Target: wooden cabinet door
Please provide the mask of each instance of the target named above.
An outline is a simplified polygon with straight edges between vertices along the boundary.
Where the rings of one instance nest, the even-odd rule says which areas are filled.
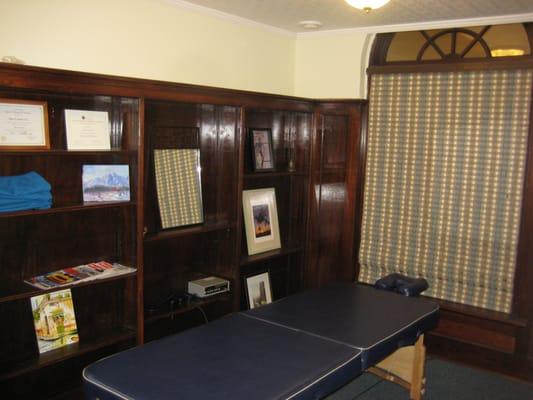
[[[359,151],[362,103],[322,103],[318,105],[315,114],[315,126],[311,154],[311,170],[310,209],[308,244],[308,255],[305,274],[307,287],[318,287],[331,282],[342,280],[354,280],[356,268],[356,228],[357,202],[360,184]]]

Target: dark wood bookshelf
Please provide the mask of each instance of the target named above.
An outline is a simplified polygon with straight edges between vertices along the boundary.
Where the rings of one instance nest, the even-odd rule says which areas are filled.
[[[173,311],[169,311],[160,309],[151,311],[147,310],[145,312],[146,316],[145,323],[149,324],[165,319],[171,319],[179,317],[179,315],[197,309],[202,309],[202,307],[215,303],[220,302],[226,302],[231,300],[232,296],[231,292],[227,292],[204,298],[199,298],[195,300],[191,303],[186,305],[175,308]]]
[[[79,342],[75,343],[41,354],[37,358],[11,363],[0,367],[0,380],[10,379],[58,363],[62,362],[73,357],[75,357],[126,341],[134,339],[136,334],[134,329],[121,328],[111,331],[104,337],[100,337],[96,339],[89,340],[85,340],[81,336]]]
[[[248,172],[243,175],[244,179],[261,179],[268,178],[285,177],[300,176],[304,176],[308,175],[304,172],[298,171],[274,171],[270,172]]]
[[[55,157],[53,156],[61,157],[70,156],[79,157],[106,156],[104,155],[117,156],[136,156],[138,152],[131,150],[118,149],[102,150],[79,150],[57,149],[49,149],[51,150],[27,151],[18,150],[14,151],[1,150],[2,156],[11,156],[16,157],[25,156],[29,157],[44,156]]]
[[[48,209],[29,210],[10,212],[0,212],[0,218],[7,218],[31,216],[45,215],[76,212],[99,209],[112,208],[133,207],[137,206],[135,201],[129,201],[125,202],[106,202],[65,205],[55,205]]]
[[[50,139],[50,151],[0,151],[0,176],[10,176],[35,171],[51,184],[54,206],[50,209],[0,213],[0,316],[9,322],[0,332],[0,391],[23,392],[25,379],[57,386],[65,379],[78,379],[84,364],[117,350],[123,342],[143,344],[145,324],[165,335],[169,319],[195,320],[189,311],[205,306],[211,319],[239,310],[245,304],[242,289],[243,276],[264,269],[272,271],[273,291],[277,298],[336,279],[353,279],[354,263],[350,250],[356,242],[354,213],[348,203],[358,199],[359,166],[352,161],[359,153],[356,145],[362,108],[359,101],[327,101],[327,106],[318,100],[57,70],[0,63],[0,98],[47,101]],[[35,289],[23,282],[24,278],[44,274],[99,258],[139,268],[135,273],[69,286],[73,293],[80,343],[42,355],[38,355],[29,297],[49,292]],[[203,224],[162,230],[160,220],[154,168],[153,152],[162,143],[186,144],[200,150],[202,207],[205,220]],[[246,239],[243,220],[242,191],[267,187],[275,189],[282,248],[251,256],[246,255]],[[130,166],[131,202],[83,204],[81,177],[83,164],[122,164]],[[112,149],[99,151],[67,151],[64,109],[108,111],[111,127],[123,126],[110,134]],[[199,301],[171,312],[163,309],[145,314],[148,305],[161,303],[167,294],[183,292],[192,276],[221,276],[231,281],[231,292]],[[274,171],[253,172],[249,128],[272,130]],[[344,197],[328,198],[320,188],[326,185],[335,185]],[[190,132],[197,132],[197,141],[190,141]],[[324,173],[328,168],[337,168],[334,174]],[[83,338],[91,334],[95,340]]]
[[[137,271],[110,277],[91,280],[74,284],[70,284],[45,290],[36,288],[25,282],[12,283],[8,283],[7,280],[3,280],[0,284],[0,303],[23,299],[28,299],[32,297],[56,291],[61,290],[100,284],[117,280],[126,279],[136,276]]]
[[[234,224],[232,224],[226,221],[222,221],[224,222],[210,223],[186,227],[163,230],[159,231],[160,232],[146,234],[144,238],[144,242],[147,243],[157,242],[163,240],[173,239],[185,236],[194,235],[210,232],[219,231],[230,229],[234,228]]]
[[[288,255],[298,253],[303,251],[303,247],[281,247],[283,248],[273,250],[258,254],[250,255],[241,255],[240,265],[243,267],[252,264]]]

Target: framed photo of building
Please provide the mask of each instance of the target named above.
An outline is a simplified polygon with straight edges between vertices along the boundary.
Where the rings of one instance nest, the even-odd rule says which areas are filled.
[[[248,254],[251,255],[279,248],[281,247],[275,192],[275,188],[264,188],[266,189],[245,190],[242,197],[244,218],[248,250]]]
[[[261,306],[272,302],[271,285],[268,271],[263,273],[262,273],[245,277],[245,285],[248,305],[250,309],[256,308]]]
[[[253,170],[258,172],[265,171],[271,171],[275,169],[275,166],[273,154],[272,133],[270,129],[260,129],[250,128],[250,140],[252,151]]]

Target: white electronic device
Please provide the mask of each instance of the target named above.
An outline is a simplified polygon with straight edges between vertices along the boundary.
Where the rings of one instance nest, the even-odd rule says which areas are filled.
[[[206,297],[220,293],[226,292],[230,290],[230,282],[227,280],[215,276],[211,276],[187,282],[188,284],[188,292],[199,297]]]

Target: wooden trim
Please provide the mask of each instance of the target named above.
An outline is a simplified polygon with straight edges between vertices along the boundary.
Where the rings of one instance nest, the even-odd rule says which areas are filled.
[[[145,103],[142,97],[139,102],[139,127],[137,171],[138,176],[137,181],[137,216],[136,214],[137,222],[136,236],[137,244],[136,248],[137,264],[137,271],[138,271],[136,284],[137,314],[137,344],[139,345],[144,343],[144,278],[144,248],[143,244],[144,230],[144,166],[145,154],[144,149],[145,139],[144,141],[145,133],[144,119]]]
[[[380,33],[377,34],[372,47],[369,60],[369,65],[375,66],[378,65],[386,65],[387,54],[391,43],[396,33]]]
[[[447,60],[438,60],[430,62],[424,62],[416,64],[411,62],[393,62],[380,66],[372,66],[367,69],[368,74],[404,73],[427,72],[451,72],[484,70],[521,69],[528,69],[533,68],[533,56],[521,56],[519,57],[503,57],[496,59],[482,59],[464,60],[459,63]]]
[[[246,103],[247,107],[313,112],[313,99],[304,98],[257,92],[161,81],[90,73],[61,70],[30,66],[24,66],[0,62],[2,73],[0,77],[0,87],[19,88],[48,91],[58,91],[64,93],[79,93],[95,95],[115,95],[127,97],[142,97],[154,99],[169,100],[193,103],[201,103],[239,106]]]

